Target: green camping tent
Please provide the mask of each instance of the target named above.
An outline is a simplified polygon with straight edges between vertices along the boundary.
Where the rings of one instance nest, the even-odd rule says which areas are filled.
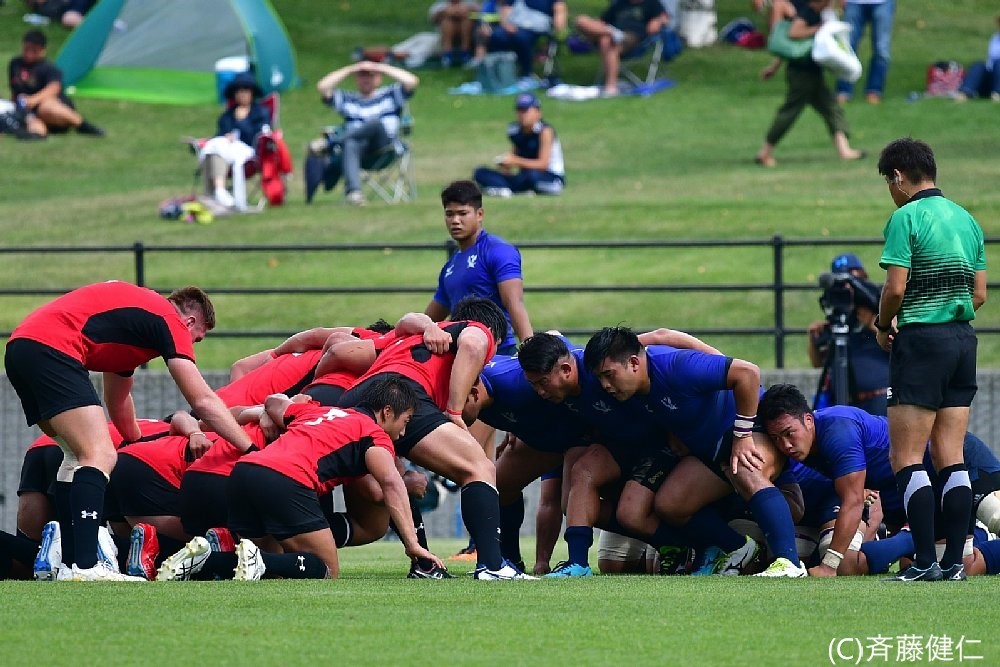
[[[234,58],[246,58],[265,92],[299,86],[293,50],[281,21],[267,0],[101,0],[88,14],[85,20],[71,35],[55,60],[63,72],[65,86],[75,86],[75,95],[146,102],[181,104],[211,103],[217,100],[216,63],[231,63]]]

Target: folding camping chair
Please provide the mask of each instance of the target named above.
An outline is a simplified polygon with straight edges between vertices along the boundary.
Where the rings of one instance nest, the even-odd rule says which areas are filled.
[[[268,203],[277,205],[283,203],[285,189],[284,182],[291,171],[291,165],[283,139],[283,132],[279,129],[280,117],[280,95],[276,92],[272,92],[257,101],[269,111],[270,125],[254,139],[255,156],[244,164],[244,175],[247,185],[247,201],[249,210],[263,210]],[[194,154],[198,153],[208,140],[207,138],[191,138],[186,141]],[[202,176],[202,166],[200,162],[194,173],[196,191]],[[273,179],[281,179],[280,187]]]
[[[626,80],[634,86],[648,85],[656,81],[660,65],[671,60],[679,53],[680,47],[679,37],[669,28],[663,28],[654,35],[650,35],[634,48],[622,54],[620,58],[619,78]]]

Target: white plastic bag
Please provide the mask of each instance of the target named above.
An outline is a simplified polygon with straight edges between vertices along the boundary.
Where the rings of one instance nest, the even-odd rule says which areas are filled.
[[[828,21],[822,25],[815,35],[812,52],[812,59],[822,66],[833,71],[838,78],[853,83],[859,79],[862,73],[862,64],[851,47],[849,40],[852,27],[847,23],[840,21]]]

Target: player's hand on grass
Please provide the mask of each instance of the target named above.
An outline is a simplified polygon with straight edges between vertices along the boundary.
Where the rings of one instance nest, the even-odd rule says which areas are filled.
[[[821,564],[808,569],[809,576],[818,577],[833,577],[837,576],[836,570],[827,565]]]
[[[765,462],[763,457],[754,444],[752,437],[745,437],[741,438],[734,438],[732,448],[732,455],[731,459],[732,471],[734,475],[738,473],[739,466],[743,466],[750,469],[761,470]]]
[[[417,545],[412,548],[407,548],[406,553],[412,560],[421,559],[426,559],[431,561],[436,567],[447,570],[446,566],[440,558],[428,550]]]

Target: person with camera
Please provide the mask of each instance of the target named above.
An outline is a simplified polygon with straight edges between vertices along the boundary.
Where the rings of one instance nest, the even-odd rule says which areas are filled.
[[[812,367],[823,368],[814,403],[816,408],[839,404],[851,405],[874,415],[885,416],[887,408],[887,389],[889,382],[889,355],[876,341],[875,319],[878,307],[879,288],[868,280],[868,275],[859,257],[853,253],[844,253],[834,258],[831,264],[831,273],[820,275],[820,285],[825,288],[820,303],[827,315],[826,319],[814,322],[808,326],[807,351]],[[840,336],[841,347],[836,347]]]

